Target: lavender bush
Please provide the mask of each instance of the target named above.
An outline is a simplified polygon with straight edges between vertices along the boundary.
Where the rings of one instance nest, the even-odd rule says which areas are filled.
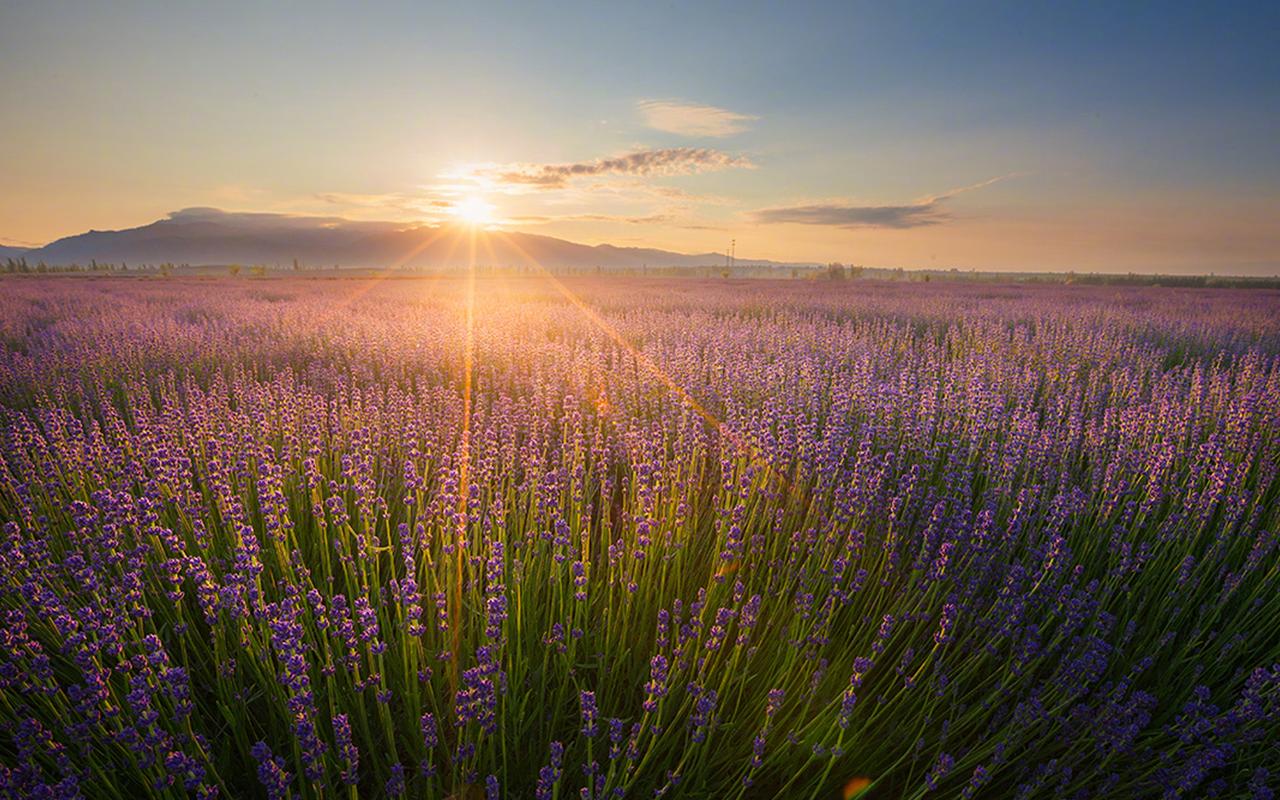
[[[4,281],[0,320],[0,792],[19,797],[850,797],[1271,797],[1280,764],[1280,295],[1223,291],[670,281],[500,279],[199,281],[48,278]]]

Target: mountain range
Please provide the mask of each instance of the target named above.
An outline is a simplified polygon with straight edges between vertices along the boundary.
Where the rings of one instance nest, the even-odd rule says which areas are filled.
[[[258,264],[288,266],[296,260],[305,267],[446,268],[468,264],[472,229],[461,225],[430,225],[248,212],[235,212],[199,207],[172,212],[163,219],[139,227],[110,231],[91,230],[30,249],[7,247],[0,251],[0,258],[24,258],[31,265],[41,262],[51,265],[88,264],[94,260],[104,263],[137,265],[167,262],[194,265]],[[547,267],[621,269],[625,268],[714,266],[725,263],[724,253],[685,254],[656,249],[583,244],[525,232],[475,228],[476,263],[493,266],[532,266],[535,262]],[[786,267],[802,265],[738,257],[739,264]]]

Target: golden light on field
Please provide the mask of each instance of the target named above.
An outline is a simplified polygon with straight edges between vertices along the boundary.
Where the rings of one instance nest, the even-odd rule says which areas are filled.
[[[472,225],[485,225],[493,222],[494,206],[478,195],[472,195],[459,200],[450,208],[450,212],[460,221]]]

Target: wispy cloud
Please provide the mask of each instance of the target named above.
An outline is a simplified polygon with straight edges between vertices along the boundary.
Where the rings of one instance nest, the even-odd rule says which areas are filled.
[[[693,137],[724,137],[739,133],[747,129],[749,123],[759,118],[710,105],[672,100],[644,100],[637,103],[637,108],[647,127],[657,130]]]
[[[212,222],[232,226],[240,231],[260,233],[315,232],[328,232],[347,235],[361,235],[401,229],[405,227],[404,223],[385,220],[361,220],[338,216],[266,212],[228,211],[212,207],[190,207],[171,212],[166,215],[166,221],[179,223]]]
[[[674,218],[670,215],[661,213],[645,215],[603,214],[582,213],[580,214],[548,215],[531,214],[523,215],[516,215],[509,218],[511,222],[518,224],[545,224],[588,221],[597,222],[625,223],[639,225],[668,223]]]
[[[685,175],[732,168],[750,168],[754,166],[748,158],[709,148],[672,148],[640,150],[614,157],[573,163],[549,164],[521,164],[489,166],[477,170],[478,174],[502,183],[522,185],[543,189],[563,189],[573,178],[614,175],[630,176]]]
[[[657,225],[666,228],[677,228],[691,230],[724,230],[724,226],[705,223],[678,213],[665,211],[648,214],[629,215],[625,214],[582,213],[558,215],[517,215],[507,218],[509,222],[518,225],[538,225],[580,222],[598,222],[640,226]]]
[[[573,215],[561,219],[580,221],[615,222],[637,225],[660,224],[671,223],[675,218],[672,214],[664,213],[658,213],[643,215],[601,214],[588,213]]]
[[[430,187],[424,187],[416,192],[394,192],[375,194],[366,194],[342,192],[328,192],[316,193],[312,197],[328,208],[338,209],[345,215],[354,217],[371,216],[380,219],[388,217],[405,220],[436,222],[451,219],[459,197],[458,193],[449,190],[443,191]]]
[[[750,214],[753,221],[766,224],[785,223],[832,226],[848,228],[891,228],[900,229],[939,224],[949,217],[938,209],[936,203],[917,204],[894,206],[863,206],[832,204],[812,204],[761,209]]]
[[[923,198],[913,203],[897,205],[862,205],[833,202],[796,205],[761,209],[750,213],[751,221],[767,224],[785,223],[829,226],[847,228],[870,228],[905,229],[940,224],[951,219],[951,215],[942,207],[945,202],[959,194],[985,187],[1021,173],[1011,173]]]

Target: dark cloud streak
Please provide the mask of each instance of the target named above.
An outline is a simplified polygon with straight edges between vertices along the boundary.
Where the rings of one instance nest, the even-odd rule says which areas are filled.
[[[899,205],[858,205],[835,203],[821,203],[761,209],[749,214],[752,221],[765,224],[796,224],[817,225],[855,229],[862,228],[905,229],[935,225],[949,221],[953,218],[941,207],[943,203],[960,194],[982,188],[1023,173],[1010,173],[927,197],[914,203]]]
[[[752,220],[759,223],[770,224],[786,223],[830,226],[846,228],[877,228],[904,229],[939,224],[948,220],[949,216],[938,207],[940,199],[922,203],[893,206],[861,206],[830,204],[816,204],[762,209],[752,213]]]

